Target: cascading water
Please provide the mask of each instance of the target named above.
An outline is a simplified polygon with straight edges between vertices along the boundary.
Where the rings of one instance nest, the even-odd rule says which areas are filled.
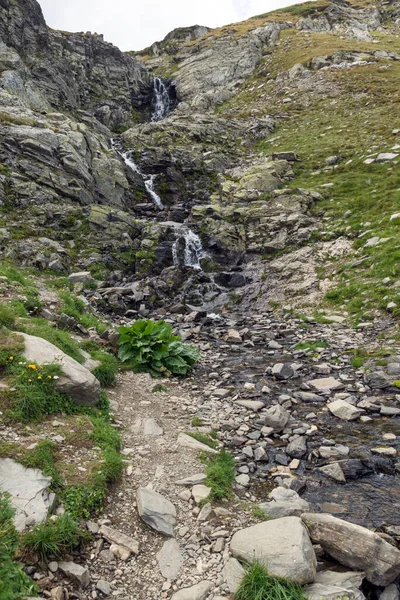
[[[198,235],[188,228],[180,229],[177,237],[172,247],[173,262],[175,266],[179,266],[192,267],[190,268],[201,270],[200,260],[206,256],[206,253],[203,249],[201,241]]]
[[[143,179],[146,190],[153,202],[156,207],[161,210],[164,209],[164,206],[159,195],[155,192],[154,187],[155,174],[150,175],[146,175],[140,170],[138,166],[133,160],[130,152],[120,152],[117,148],[113,139],[111,139],[111,146],[121,157],[124,161],[128,168],[129,168],[137,174]]]
[[[153,122],[162,120],[169,114],[171,105],[171,101],[169,92],[163,81],[159,78],[155,77],[153,81],[153,101],[152,99],[153,109],[152,117],[151,119]]]

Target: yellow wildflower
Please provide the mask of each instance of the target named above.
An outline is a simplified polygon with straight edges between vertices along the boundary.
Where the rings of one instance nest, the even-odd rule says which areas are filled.
[[[42,378],[40,375],[36,378],[39,380],[43,379]]]
[[[13,358],[15,357],[11,356],[10,355],[9,360],[13,360]]]
[[[35,364],[29,364],[28,367],[29,369],[36,370],[37,368]]]
[[[32,382],[32,379],[28,379],[28,382]]]
[[[51,379],[53,378],[49,375],[48,374],[47,379]]]

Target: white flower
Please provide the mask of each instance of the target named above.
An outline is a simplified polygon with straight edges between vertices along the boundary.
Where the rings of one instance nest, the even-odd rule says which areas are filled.
[[[54,381],[55,380],[59,379],[59,376],[53,376]]]

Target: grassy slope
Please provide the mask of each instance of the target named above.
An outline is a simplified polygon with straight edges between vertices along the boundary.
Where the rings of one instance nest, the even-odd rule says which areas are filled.
[[[353,240],[354,254],[335,266],[328,256],[320,271],[322,279],[328,274],[335,281],[335,289],[327,294],[326,302],[346,309],[360,318],[368,317],[368,310],[387,307],[389,302],[394,302],[399,306],[393,312],[400,315],[400,288],[396,285],[400,277],[399,257],[400,220],[390,221],[390,216],[400,210],[400,170],[397,163],[364,165],[364,160],[381,152],[389,152],[400,138],[391,132],[400,126],[400,62],[385,61],[343,70],[320,71],[312,75],[313,86],[290,86],[288,80],[277,82],[273,78],[300,61],[307,67],[312,56],[329,55],[339,49],[367,52],[383,49],[400,52],[400,40],[397,34],[385,32],[373,36],[379,43],[370,43],[340,38],[330,34],[311,34],[287,31],[282,34],[280,44],[265,56],[262,64],[233,100],[218,109],[220,114],[249,115],[255,110],[277,117],[278,127],[273,135],[259,143],[257,149],[262,153],[269,154],[273,151],[295,150],[303,161],[295,166],[296,176],[291,187],[317,188],[325,183],[334,183],[324,191],[325,200],[316,207],[321,213],[322,239],[327,240],[344,235]],[[364,248],[366,241],[375,236],[389,240],[375,247]],[[341,159],[335,168],[326,168],[325,158],[338,154]],[[359,266],[349,267],[360,258],[366,258]],[[292,102],[283,104],[283,99],[289,96]],[[386,278],[390,278],[390,284],[381,283]]]

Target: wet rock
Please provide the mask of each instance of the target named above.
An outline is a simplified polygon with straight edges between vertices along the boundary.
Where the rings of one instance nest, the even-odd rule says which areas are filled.
[[[342,469],[339,463],[335,462],[321,467],[320,466],[318,470],[326,476],[336,481],[341,482],[346,482],[346,478]]]
[[[273,428],[274,431],[278,432],[282,431],[285,427],[290,417],[290,413],[286,409],[280,405],[275,405],[265,411],[265,416],[264,421],[266,426]]]
[[[163,577],[172,581],[176,579],[183,565],[183,557],[178,544],[175,539],[170,539],[165,542],[157,556],[158,564]]]
[[[72,581],[78,586],[83,588],[87,587],[90,583],[90,575],[88,569],[80,565],[73,562],[61,561],[59,563],[59,567],[66,577]]]
[[[176,521],[176,510],[174,506],[170,501],[160,494],[148,488],[141,488],[137,490],[136,498],[138,511],[139,515],[144,522],[152,528],[161,533],[170,536],[174,535],[173,531]]]
[[[311,505],[306,501],[300,498],[297,492],[293,490],[281,487],[277,487],[268,495],[271,498],[270,502],[260,504],[259,506],[269,518],[280,518],[290,516],[299,516],[305,512],[311,510]]]
[[[391,458],[395,458],[397,455],[397,451],[395,448],[391,447],[376,447],[371,449],[371,451],[375,454],[382,456],[386,456]]]
[[[170,600],[205,600],[210,592],[214,588],[213,584],[209,581],[201,581],[201,582],[191,587],[182,589],[174,594]]]
[[[382,371],[368,371],[364,377],[365,383],[372,389],[383,389],[389,387],[391,384],[390,380],[386,373]]]
[[[286,448],[286,453],[292,458],[302,458],[307,452],[307,446],[306,439],[304,436],[300,436],[290,442]]]
[[[54,495],[49,493],[48,488],[52,480],[51,477],[46,476],[39,469],[27,469],[22,465],[11,459],[7,458],[0,458],[0,491],[10,494],[11,503],[16,510],[16,514],[14,518],[14,523],[18,532],[22,531],[29,525],[39,524],[46,519],[52,506],[54,499]]]
[[[342,420],[349,421],[353,421],[359,418],[362,413],[362,411],[356,407],[341,399],[338,399],[328,404],[327,406],[330,412],[337,417]]]
[[[269,572],[273,575],[286,577],[291,581],[303,584],[313,582],[316,575],[316,557],[306,529],[298,517],[285,517],[256,525],[236,532],[231,541],[231,551],[234,557],[249,562],[257,559],[268,565]]]
[[[342,520],[327,514],[317,514],[307,513],[302,515],[302,519],[307,526],[313,541],[320,544],[326,552],[345,566],[358,570],[364,571],[369,582],[379,586],[385,586],[391,583],[400,573],[400,551],[395,548],[382,539],[379,535],[360,526]]]
[[[295,373],[293,369],[289,363],[278,363],[273,366],[272,371],[272,375],[278,378],[278,379],[285,380],[289,379],[294,376]]]

